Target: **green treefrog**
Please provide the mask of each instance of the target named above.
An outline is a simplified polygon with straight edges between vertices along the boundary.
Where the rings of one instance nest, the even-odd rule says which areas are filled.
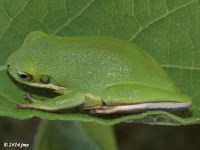
[[[17,104],[17,108],[24,108],[35,109],[43,111],[51,111],[53,112],[73,108],[77,108],[90,113],[106,114],[119,113],[136,113],[153,110],[178,110],[188,108],[191,104],[191,98],[181,93],[160,65],[149,55],[136,45],[130,42],[104,36],[63,37],[48,35],[42,32],[36,31],[30,33],[26,38],[21,48],[9,56],[7,63],[8,72],[16,81],[31,87],[36,87],[44,89],[50,89],[59,95],[44,101],[35,99],[30,93],[26,95],[31,103]]]

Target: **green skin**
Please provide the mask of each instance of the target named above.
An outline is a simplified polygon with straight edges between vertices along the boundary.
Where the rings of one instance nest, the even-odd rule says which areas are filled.
[[[128,113],[143,112],[149,110],[166,110],[171,109],[175,110],[188,108],[191,104],[191,99],[187,96],[180,93],[173,82],[157,62],[140,48],[133,44],[128,42],[108,37],[89,36],[79,37],[63,37],[53,36],[40,32],[31,32],[26,38],[21,48],[17,51],[10,55],[7,61],[8,71],[13,78],[19,82],[30,86],[51,89],[55,92],[60,94],[59,96],[43,101],[36,100],[28,93],[27,98],[32,102],[28,104],[18,104],[17,108],[28,108],[46,111],[55,111],[77,107],[81,109],[86,109],[93,113],[109,114],[112,113]]]

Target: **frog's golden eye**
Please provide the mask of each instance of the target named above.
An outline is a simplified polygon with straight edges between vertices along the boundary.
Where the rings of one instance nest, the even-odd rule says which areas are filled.
[[[32,81],[33,79],[32,75],[29,74],[24,72],[18,71],[18,76],[22,79],[28,81]]]
[[[50,82],[50,78],[47,76],[41,76],[40,78],[40,82],[46,84],[48,84]]]

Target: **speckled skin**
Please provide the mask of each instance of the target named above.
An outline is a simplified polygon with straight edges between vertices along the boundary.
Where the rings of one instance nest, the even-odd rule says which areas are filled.
[[[11,69],[12,70],[19,70],[30,74],[34,77],[32,82],[22,81],[16,74],[16,72],[9,71],[12,77],[22,83],[32,86],[31,84],[35,82],[41,84],[39,80],[41,76],[48,76],[51,80],[51,84],[67,89],[63,90],[56,90],[56,92],[63,94],[65,90],[71,90],[80,94],[85,95],[89,94],[90,101],[84,100],[88,107],[93,100],[91,107],[95,105],[95,98],[102,101],[110,106],[114,105],[127,104],[169,101],[174,102],[191,102],[190,98],[180,93],[173,82],[156,61],[140,48],[133,44],[128,42],[108,37],[89,36],[79,37],[64,37],[52,36],[39,32],[31,32],[26,38],[22,47],[10,56],[7,62]],[[97,102],[97,105],[102,105],[101,103]]]

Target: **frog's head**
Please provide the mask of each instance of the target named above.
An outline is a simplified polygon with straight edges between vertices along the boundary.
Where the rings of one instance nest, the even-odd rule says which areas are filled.
[[[26,42],[31,40],[29,39],[31,38],[35,40],[36,38],[34,37],[39,36],[36,34],[40,34],[40,32],[36,33],[32,33],[26,38],[24,43],[22,47],[18,50],[10,55],[6,63],[8,72],[11,76],[13,78],[18,82],[19,82],[26,85],[34,87],[51,89],[56,90],[56,91],[63,88],[63,87],[57,85],[53,79],[52,77],[48,76],[48,74],[45,74],[43,70],[46,70],[40,67],[43,65],[44,66],[41,62],[40,60],[41,59],[36,57],[32,49],[31,51],[29,46],[31,43]]]
[[[31,86],[38,87],[42,87],[42,86],[50,83],[50,77],[44,76],[40,76],[36,70],[35,71],[34,63],[31,63],[31,58],[24,54],[19,50],[10,55],[10,56],[7,61],[6,66],[7,64],[7,69],[10,75],[17,81],[24,84]]]

